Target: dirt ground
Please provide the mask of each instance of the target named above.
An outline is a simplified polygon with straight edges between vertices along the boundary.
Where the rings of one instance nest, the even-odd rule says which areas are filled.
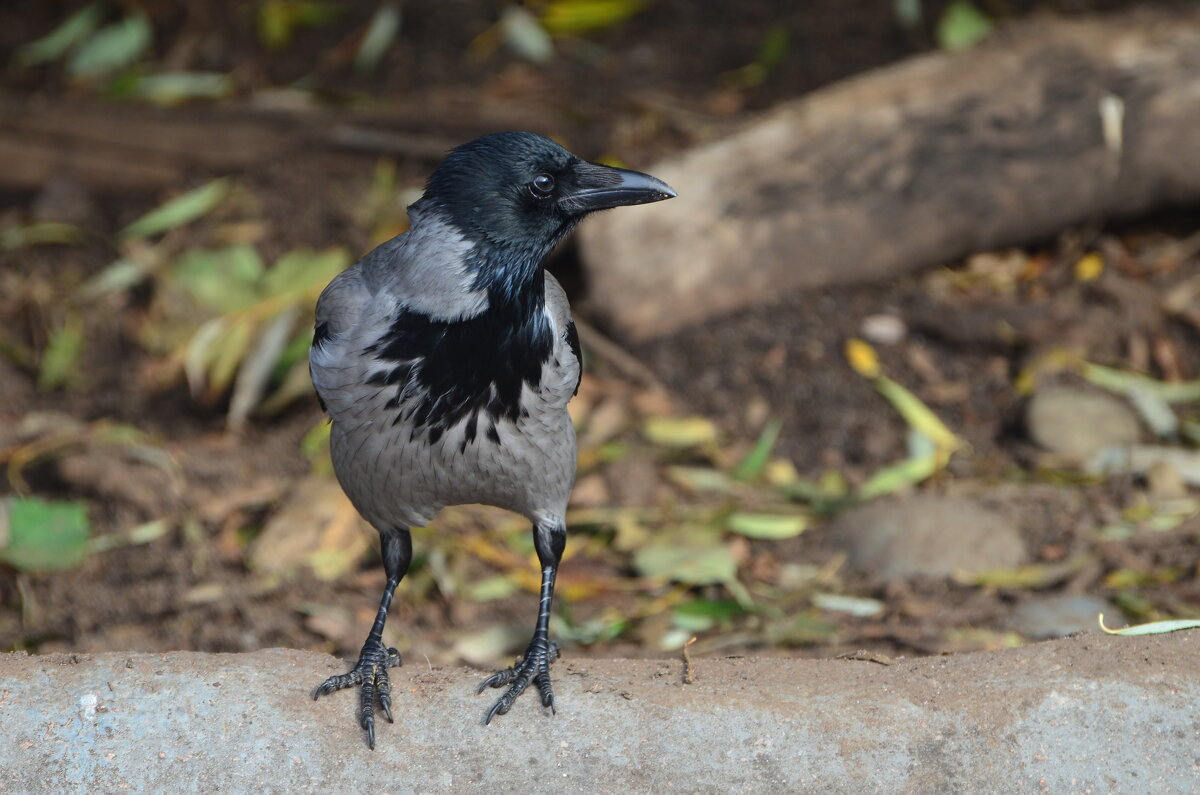
[[[852,486],[905,452],[905,425],[843,358],[843,345],[871,314],[897,314],[907,325],[906,343],[878,348],[885,371],[910,388],[971,446],[924,490],[971,494],[1017,516],[1034,564],[1086,557],[1087,565],[1036,586],[1037,593],[1092,593],[1115,599],[1132,619],[1200,615],[1195,519],[1157,533],[1100,541],[1093,534],[1140,502],[1145,483],[1071,478],[1045,464],[1023,428],[1025,398],[1013,383],[1043,356],[1061,350],[1083,351],[1090,360],[1181,381],[1200,374],[1196,324],[1168,312],[1160,298],[1195,274],[1196,259],[1170,255],[1195,229],[1195,213],[1182,210],[1156,218],[1068,230],[1019,256],[1038,267],[1036,279],[992,280],[1003,252],[881,284],[789,295],[774,304],[628,351],[668,392],[655,392],[636,368],[597,355],[579,397],[584,452],[576,506],[581,511],[657,511],[658,524],[721,503],[673,483],[670,467],[701,464],[727,468],[750,449],[768,417],[784,422],[776,453],[809,479],[834,470]],[[224,399],[205,406],[180,382],[156,383],[162,356],[139,345],[138,328],[157,298],[144,286],[86,312],[86,350],[76,379],[52,391],[37,388],[37,362],[0,354],[0,451],[12,471],[14,453],[55,430],[71,429],[74,442],[39,456],[0,486],[0,495],[22,492],[86,502],[96,536],[117,536],[134,526],[166,518],[170,531],[148,542],[117,545],[60,574],[0,570],[0,649],[51,651],[239,651],[278,646],[354,655],[384,582],[372,553],[331,580],[300,573],[266,577],[256,545],[275,515],[293,505],[322,471],[300,449],[322,417],[311,396],[235,435],[226,431]],[[356,76],[348,65],[347,30],[369,18],[375,3],[349,3],[345,24],[302,30],[281,53],[267,53],[253,40],[253,23],[212,3],[188,3],[186,13],[150,5],[159,57],[189,59],[193,68],[234,70],[244,93],[297,80],[336,103],[367,95],[426,118],[411,132],[484,131],[498,113],[558,134],[587,157],[615,154],[634,166],[715,135],[771,104],[934,46],[930,25],[945,4],[925,3],[926,24],[910,31],[896,25],[890,3],[698,4],[663,0],[625,25],[563,44],[554,68],[538,69],[500,50],[467,56],[503,3],[405,3],[404,41],[371,77]],[[889,582],[849,572],[818,526],[792,540],[729,542],[740,575],[770,611],[731,610],[697,631],[697,653],[729,649],[821,657],[865,647],[891,653],[934,653],[1020,642],[1004,629],[1002,616],[1035,593],[1029,586],[978,586],[941,580]],[[523,528],[496,512],[466,508],[416,535],[420,556],[389,627],[392,641],[420,660],[486,662],[513,649],[512,634],[534,616]],[[43,350],[68,292],[114,260],[116,231],[163,200],[162,196],[87,190],[69,184],[0,194],[0,228],[41,217],[68,217],[86,231],[80,245],[0,252],[0,351]],[[717,613],[731,602],[722,584],[667,584],[636,576],[619,525],[582,521],[560,581],[574,655],[674,655],[667,609],[692,599]],[[352,171],[314,158],[237,175],[254,199],[265,256],[303,245],[369,249],[374,231],[355,214],[372,180],[371,163]],[[722,434],[715,449],[667,452],[646,442],[637,428],[658,414],[699,414],[715,420]],[[0,60],[53,26],[70,4],[19,2],[0,12]],[[4,73],[0,92],[32,101],[66,102],[87,92],[50,67]],[[739,84],[736,71],[754,61],[771,25],[787,29],[788,55],[756,85]],[[868,617],[817,610],[807,602],[813,589],[882,600],[884,612]],[[144,450],[91,442],[104,421],[133,425],[170,459],[166,467]],[[1087,13],[1127,3],[1006,3],[1002,13]],[[553,262],[587,321],[586,287],[569,247]],[[435,163],[414,155],[394,161],[398,185],[414,185]],[[1073,268],[1091,250],[1113,263],[1097,281],[1080,281]],[[486,598],[464,598],[470,584],[502,575],[518,586]],[[772,620],[803,615],[807,631],[771,634]],[[755,491],[744,505],[771,511],[781,502],[773,492]],[[809,572],[806,588],[790,593],[783,570]]]

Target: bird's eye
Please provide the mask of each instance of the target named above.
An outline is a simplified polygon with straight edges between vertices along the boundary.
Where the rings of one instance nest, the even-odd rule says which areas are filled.
[[[545,197],[551,194],[555,186],[555,180],[551,175],[542,173],[534,177],[530,184],[530,188],[534,194],[540,197]]]

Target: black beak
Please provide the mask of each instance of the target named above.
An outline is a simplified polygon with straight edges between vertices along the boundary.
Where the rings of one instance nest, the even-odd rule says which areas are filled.
[[[583,162],[573,169],[577,184],[562,195],[558,202],[563,209],[574,214],[579,214],[621,206],[636,205],[656,202],[676,197],[676,192],[664,182],[645,173],[587,162]]]

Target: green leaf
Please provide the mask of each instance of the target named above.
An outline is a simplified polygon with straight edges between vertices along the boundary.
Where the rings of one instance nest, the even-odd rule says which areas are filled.
[[[94,537],[88,542],[88,553],[103,552],[126,546],[139,545],[150,543],[166,535],[172,527],[171,523],[163,519],[158,519],[134,527],[124,533],[115,533]]]
[[[74,78],[90,78],[104,75],[131,64],[150,46],[152,39],[152,30],[148,17],[142,13],[136,13],[99,30],[77,49],[67,63],[67,73]]]
[[[790,500],[805,502],[816,512],[824,514],[835,513],[849,500],[849,487],[841,473],[834,469],[826,469],[818,482],[800,478],[779,484],[778,490]]]
[[[720,471],[705,467],[672,466],[667,468],[666,473],[670,480],[688,491],[699,493],[716,493],[723,494],[730,493],[736,485],[730,478]]]
[[[259,5],[258,24],[259,40],[270,49],[277,50],[287,45],[292,39],[295,29],[302,26],[314,27],[324,25],[336,18],[341,11],[336,4],[319,0],[266,0]]]
[[[139,262],[128,259],[118,259],[89,279],[80,287],[78,293],[79,297],[88,300],[94,299],[107,294],[117,292],[139,284],[147,277],[149,272],[147,266]]]
[[[204,99],[213,100],[228,97],[232,92],[233,84],[229,75],[216,72],[166,72],[158,74],[139,76],[129,89],[129,96],[163,106],[180,104],[189,100]]]
[[[707,631],[716,625],[716,621],[711,616],[695,614],[677,613],[672,614],[672,626],[681,630],[685,630],[688,635],[695,633]]]
[[[892,405],[905,420],[911,428],[917,430],[933,441],[937,447],[940,455],[939,463],[944,463],[951,453],[963,447],[964,443],[923,403],[914,394],[898,383],[884,376],[874,378],[874,386]]]
[[[566,638],[578,644],[588,645],[612,641],[628,630],[631,624],[628,618],[617,616],[612,617],[604,616],[577,623],[561,620],[561,615],[556,609],[556,615],[552,617],[551,634],[559,638]]]
[[[273,376],[279,383],[269,396],[260,403],[257,410],[260,415],[266,417],[273,416],[295,401],[313,393],[307,360],[298,360],[292,362],[289,368]],[[281,362],[289,356],[286,350],[280,357]]]
[[[782,422],[776,419],[767,422],[760,434],[753,448],[734,469],[733,476],[739,480],[748,481],[756,479],[761,475],[769,460],[778,440],[782,426]]]
[[[967,0],[955,0],[945,10],[938,24],[936,35],[940,47],[945,50],[954,51],[965,49],[975,44],[989,35],[993,27],[993,22]]]
[[[82,502],[47,501],[37,498],[10,497],[6,500],[8,533],[7,542],[0,549],[0,559],[18,569],[26,571],[53,571],[69,569],[79,564],[86,555],[88,548],[89,523],[85,506]]]
[[[877,470],[859,489],[857,494],[860,499],[866,500],[894,493],[899,490],[923,482],[938,471],[938,455],[936,445],[924,434],[917,430],[909,428],[908,438],[909,457],[903,461]]]
[[[313,458],[319,455],[327,457],[331,426],[329,422],[322,420],[311,428],[302,439],[300,444],[301,450],[306,458]]]
[[[183,365],[185,377],[193,394],[198,394],[203,391],[206,382],[208,369],[215,356],[216,346],[227,330],[229,324],[225,315],[211,319],[200,326],[186,343]]]
[[[858,617],[868,617],[878,615],[884,611],[884,604],[878,600],[869,598],[837,594],[815,593],[812,597],[813,606],[826,611],[841,612]]]
[[[0,249],[11,251],[37,245],[57,244],[68,245],[78,244],[83,239],[83,233],[80,228],[72,224],[56,222],[37,222],[26,225],[11,227],[0,232]]]
[[[734,600],[718,600],[698,599],[677,605],[673,611],[678,615],[704,616],[723,623],[746,612],[745,606]]]
[[[523,643],[524,632],[514,627],[498,624],[485,629],[465,634],[459,637],[453,645],[454,652],[467,663],[478,666],[491,666],[499,659],[519,648]]]
[[[787,28],[780,24],[773,24],[768,29],[765,35],[755,62],[760,65],[765,75],[769,73],[783,60],[787,53],[790,41]]]
[[[59,59],[91,33],[99,23],[103,16],[105,3],[93,2],[71,15],[52,31],[44,36],[20,47],[14,55],[14,64],[24,67]]]
[[[46,349],[43,355],[39,372],[38,387],[43,392],[55,389],[77,376],[76,367],[84,348],[84,326],[81,316],[71,314],[66,317],[63,326],[53,331]]]
[[[231,187],[231,182],[226,177],[210,181],[206,184],[170,200],[136,220],[119,233],[120,240],[149,237],[189,223],[205,215],[217,206],[227,195]]]
[[[1188,619],[1160,621],[1137,625],[1115,630],[1105,627],[1103,614],[1099,614],[1098,620],[1101,629],[1108,634],[1127,636],[1137,636],[1168,633],[1188,629],[1200,629],[1200,619]]]
[[[1159,613],[1153,602],[1135,591],[1121,591],[1113,596],[1113,600],[1123,612],[1136,618],[1151,621],[1158,619]]]
[[[765,635],[769,642],[776,645],[803,645],[828,641],[836,635],[838,626],[821,618],[812,612],[807,612],[771,621],[765,628]]]
[[[705,548],[692,548],[661,544],[639,550],[634,557],[634,565],[644,577],[659,577],[694,585],[725,583],[734,582],[736,575],[736,562],[729,548],[723,545]]]
[[[1138,392],[1154,396],[1168,403],[1186,403],[1200,400],[1200,379],[1178,382],[1164,382],[1139,373],[1129,372],[1085,362],[1082,366],[1082,374],[1085,379],[1098,386],[1120,394],[1131,395]]]
[[[294,366],[302,364],[307,372],[307,364],[308,352],[311,346],[314,330],[308,323],[297,329],[296,333],[280,355],[278,367],[272,375],[273,381],[279,381],[284,379]]]
[[[228,388],[235,374],[246,355],[251,339],[254,326],[249,322],[238,320],[227,327],[213,344],[211,362],[208,373],[206,394],[208,399],[214,399]]]
[[[227,313],[251,306],[259,300],[259,283],[263,276],[265,267],[255,248],[244,244],[238,244],[219,249],[188,249],[171,265],[170,280],[187,292],[197,305],[219,313]]]
[[[516,593],[519,587],[507,577],[502,575],[496,575],[476,582],[466,584],[464,591],[464,596],[471,601],[483,602],[504,599]]]
[[[402,16],[399,6],[395,3],[387,2],[380,5],[373,16],[356,54],[354,64],[355,70],[360,73],[370,73],[375,69],[382,57],[392,45],[400,29]]]
[[[800,515],[778,515],[747,513],[732,513],[727,520],[728,529],[746,537],[758,539],[777,540],[795,537],[802,533],[807,528],[807,517]]]
[[[227,417],[229,427],[236,432],[241,430],[251,413],[261,401],[277,362],[287,344],[299,314],[299,305],[290,305],[264,325],[240,366],[231,396]]]
[[[333,248],[322,251],[314,251],[310,249],[294,249],[281,256],[267,272],[262,282],[263,293],[268,296],[299,295],[323,286],[327,283],[349,264],[350,257],[345,248]]]

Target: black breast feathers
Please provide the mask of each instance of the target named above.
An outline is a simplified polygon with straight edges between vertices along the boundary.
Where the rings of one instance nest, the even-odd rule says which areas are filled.
[[[402,310],[377,342],[363,352],[374,356],[379,368],[367,379],[369,384],[394,387],[396,391],[386,405],[396,411],[392,424],[409,423],[414,435],[425,430],[430,441],[437,441],[445,431],[467,417],[463,446],[482,431],[499,443],[495,422],[500,419],[517,420],[524,412],[521,402],[523,384],[535,389],[540,385],[543,366],[553,354],[553,331],[539,301],[533,306],[520,307],[507,302],[494,301],[481,314],[458,321],[433,320],[423,314]]]

